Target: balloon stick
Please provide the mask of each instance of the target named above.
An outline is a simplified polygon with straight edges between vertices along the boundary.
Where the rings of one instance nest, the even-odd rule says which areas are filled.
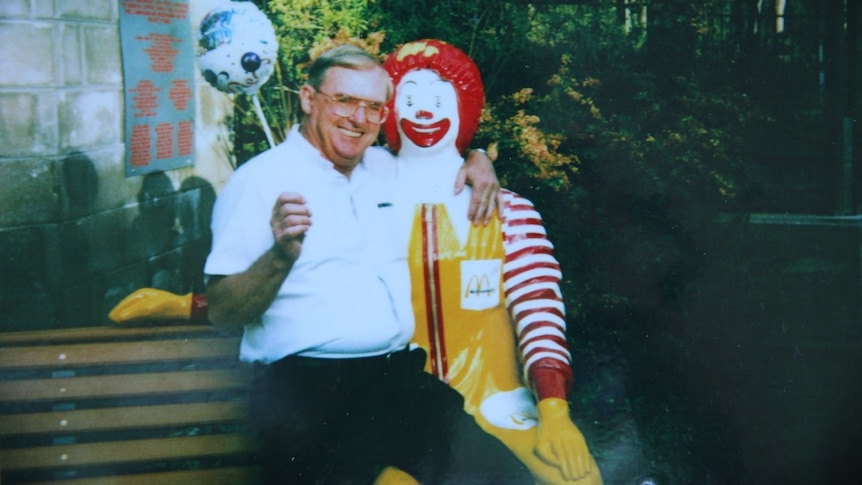
[[[272,134],[269,126],[264,116],[257,94],[253,94],[251,97],[255,111],[261,122],[268,141],[271,148],[275,146]]]

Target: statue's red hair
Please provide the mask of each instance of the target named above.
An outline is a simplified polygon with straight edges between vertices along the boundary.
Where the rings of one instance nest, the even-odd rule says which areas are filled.
[[[401,141],[397,127],[397,117],[394,111],[394,100],[397,93],[397,87],[404,75],[411,71],[423,69],[433,70],[443,79],[451,83],[455,88],[458,98],[458,111],[460,119],[460,128],[456,143],[459,152],[463,153],[469,145],[478,127],[484,102],[484,88],[478,68],[469,56],[459,49],[443,41],[432,39],[426,39],[405,44],[394,51],[385,61],[383,66],[389,74],[395,87],[395,94],[389,104],[390,110],[393,114],[384,123],[383,130],[391,150],[396,153],[401,149]]]

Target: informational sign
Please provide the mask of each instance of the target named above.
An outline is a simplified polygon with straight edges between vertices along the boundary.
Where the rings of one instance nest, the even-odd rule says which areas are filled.
[[[194,120],[195,110],[193,93],[195,60],[193,35],[189,17],[189,0],[121,0],[120,29],[125,89],[125,113],[126,177],[190,166],[194,159]]]

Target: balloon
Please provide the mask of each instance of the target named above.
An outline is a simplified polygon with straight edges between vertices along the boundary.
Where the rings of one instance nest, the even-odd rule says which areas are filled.
[[[204,77],[208,83],[223,92],[254,95],[273,73],[277,57],[278,45],[274,28],[268,17],[249,1],[226,3],[210,11],[202,20],[198,35],[198,63]]]

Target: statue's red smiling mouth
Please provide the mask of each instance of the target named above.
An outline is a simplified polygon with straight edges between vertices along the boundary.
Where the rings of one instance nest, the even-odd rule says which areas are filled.
[[[429,147],[433,146],[437,143],[448,133],[451,123],[447,117],[437,122],[429,124],[419,124],[403,118],[400,123],[404,135],[417,146],[422,147]]]

